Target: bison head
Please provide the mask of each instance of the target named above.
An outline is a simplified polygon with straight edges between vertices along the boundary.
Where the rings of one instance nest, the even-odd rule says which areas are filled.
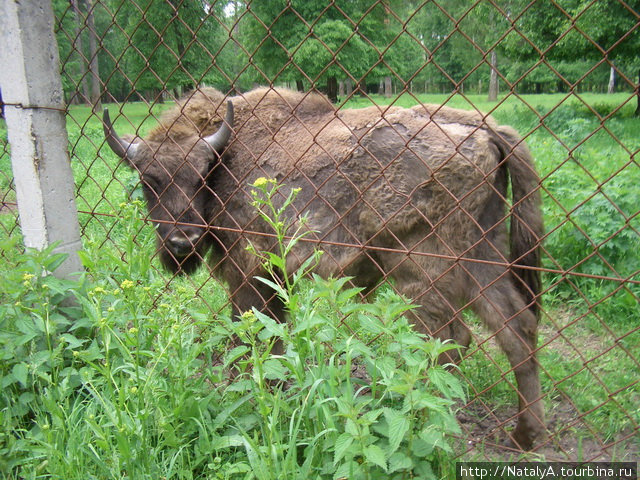
[[[105,138],[110,148],[120,157],[124,159],[139,173],[150,216],[157,228],[159,249],[163,265],[173,272],[191,273],[199,265],[212,237],[208,233],[207,227],[213,192],[208,184],[209,173],[216,164],[231,136],[231,127],[233,123],[233,106],[229,100],[224,122],[217,132],[202,138],[196,135],[178,140],[169,135],[161,136],[161,139],[142,140],[134,143],[120,137],[113,129],[107,108],[104,110],[103,123]]]

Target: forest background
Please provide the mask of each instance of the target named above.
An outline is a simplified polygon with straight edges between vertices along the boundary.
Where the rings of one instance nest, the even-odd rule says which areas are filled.
[[[257,85],[274,84],[305,90],[313,88],[326,92],[333,101],[356,92],[379,93],[388,96],[407,90],[413,93],[488,93],[491,100],[497,98],[498,90],[520,93],[595,92],[633,91],[640,68],[640,35],[637,28],[638,1],[591,0],[511,0],[489,1],[448,0],[439,2],[346,0],[335,2],[315,0],[220,1],[182,0],[124,2],[120,0],[54,0],[65,92],[70,103],[89,103],[98,108],[100,101],[162,101],[197,86],[208,85],[224,91],[243,92]]]

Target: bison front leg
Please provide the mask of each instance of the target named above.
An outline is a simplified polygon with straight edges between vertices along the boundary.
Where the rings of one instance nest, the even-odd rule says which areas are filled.
[[[254,279],[244,279],[244,282],[229,282],[229,289],[230,299],[232,306],[232,319],[235,320],[246,311],[250,311],[254,308],[280,322],[284,321],[284,306],[273,290],[261,284]]]
[[[235,279],[228,279],[230,300],[232,307],[232,320],[236,321],[245,312],[250,311],[254,308],[279,322],[285,322],[285,311],[284,306],[273,290],[253,278],[240,277]],[[278,354],[283,352],[282,342],[278,339],[270,352]]]

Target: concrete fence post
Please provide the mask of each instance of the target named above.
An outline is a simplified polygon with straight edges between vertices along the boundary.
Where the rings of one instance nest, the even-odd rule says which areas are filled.
[[[67,258],[55,274],[65,278],[83,269],[77,253],[81,246],[77,210],[75,205],[74,186],[68,151],[68,140],[65,121],[65,105],[61,81],[58,50],[53,28],[53,12],[50,0],[1,0],[0,5],[0,46],[0,84],[5,105],[5,115],[11,152],[11,158],[20,220],[25,246],[42,249],[56,242],[60,242],[55,251],[69,254]]]

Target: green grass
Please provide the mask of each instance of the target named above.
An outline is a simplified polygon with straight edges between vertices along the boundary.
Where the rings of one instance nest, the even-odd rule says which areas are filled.
[[[289,478],[309,457],[316,471],[370,465],[373,473],[380,453],[369,445],[389,445],[388,426],[394,413],[363,416],[376,408],[360,405],[342,381],[355,381],[345,366],[353,346],[338,342],[335,333],[314,331],[323,341],[299,335],[297,352],[306,347],[307,361],[318,367],[291,379],[295,371],[259,349],[243,352],[229,348],[233,336],[254,328],[263,339],[272,325],[264,319],[244,326],[230,324],[225,290],[202,269],[194,276],[172,278],[162,271],[154,254],[154,229],[142,220],[144,208],[135,203],[137,176],[104,146],[100,119],[86,108],[73,106],[67,121],[88,276],[82,282],[67,284],[39,275],[55,261],[41,254],[20,255],[19,230],[15,228],[15,212],[0,213],[2,249],[2,329],[2,395],[0,414],[0,471],[10,472],[10,478],[160,478]],[[543,179],[546,229],[544,267],[615,278],[636,275],[640,264],[638,205],[640,120],[633,117],[631,102],[604,122],[576,99],[558,95],[509,96],[497,106],[478,96],[419,95],[419,101],[468,108],[470,104],[523,132]],[[640,356],[638,285],[552,273],[544,274],[546,293],[540,344],[550,343],[539,353],[547,410],[552,416],[570,398],[580,413],[594,410],[575,424],[575,436],[613,439],[639,422],[637,362]],[[481,350],[461,366],[477,392],[491,387],[481,398],[498,412],[516,405],[516,395]],[[303,420],[337,410],[337,397],[345,401],[344,408],[364,408],[360,421],[372,436],[354,438],[345,448],[344,464],[335,463],[335,441],[347,430],[321,431]],[[114,105],[109,106],[119,132],[144,135],[153,125],[146,104],[125,104],[120,118]],[[275,382],[283,375],[300,389],[289,392],[269,388],[252,377],[250,365],[265,367]],[[602,116],[629,99],[628,95],[579,95]],[[326,316],[337,309],[315,298],[325,287],[324,299],[338,287],[319,284],[301,289],[307,301]],[[231,380],[223,366],[235,356],[250,357],[245,374]],[[445,476],[450,453],[443,447],[427,454],[431,466]],[[380,354],[407,333],[401,321],[373,353]],[[378,318],[390,317],[394,298],[379,294]],[[504,372],[508,370],[505,358],[494,346],[484,347]],[[330,391],[314,386],[315,379],[340,378]],[[0,169],[10,172],[8,151],[0,149]],[[356,318],[353,326],[363,338],[372,335]],[[322,349],[322,343],[339,344],[337,357]],[[417,100],[405,94],[396,103],[407,107]],[[71,294],[80,300],[74,307],[64,304],[62,300]],[[10,177],[0,177],[2,195],[8,190]],[[381,408],[397,408],[397,397],[388,394],[392,403]],[[358,98],[346,106],[364,106],[366,102]],[[420,434],[420,424],[413,422],[409,431]],[[407,459],[397,455],[393,460],[399,466]],[[356,355],[368,355],[358,343]],[[398,444],[408,448],[408,436]],[[392,456],[383,457],[388,469]],[[0,135],[7,136],[0,121]]]

